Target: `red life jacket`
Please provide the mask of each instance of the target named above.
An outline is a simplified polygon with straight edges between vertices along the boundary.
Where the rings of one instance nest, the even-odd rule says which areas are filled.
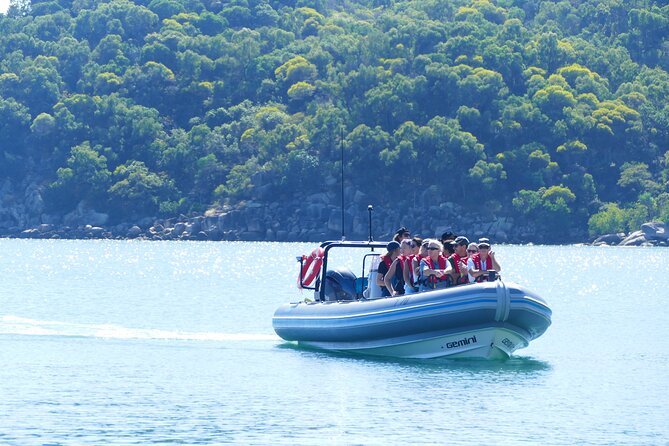
[[[392,264],[392,261],[390,257],[391,256],[386,255],[381,257],[382,261],[385,263],[388,268],[389,270]]]
[[[456,252],[449,257],[454,259],[454,270],[458,273],[460,273],[460,262],[467,259],[467,257],[460,257]]]
[[[492,260],[490,256],[487,257],[485,265],[484,266],[481,258],[480,253],[475,253],[472,257],[475,269],[480,271],[481,270],[488,271],[493,269],[493,265]],[[476,282],[482,282],[484,278],[484,274],[476,278]]]
[[[402,272],[403,274],[404,267],[404,263],[406,259],[406,257],[402,255],[401,255],[397,257],[397,258],[399,265],[400,269]]]
[[[459,274],[461,273],[460,269],[460,265],[463,260],[466,264],[467,258],[467,256],[463,257],[459,256],[456,252],[449,257],[449,259],[451,258],[455,261],[453,262],[454,270],[454,271],[458,273]],[[468,283],[468,278],[466,275],[463,279],[463,277],[457,277],[456,280],[456,284],[459,284]]]
[[[396,268],[395,273],[392,279],[393,281],[393,286],[398,286],[396,289],[400,295],[404,293],[404,284],[402,271]],[[386,264],[389,273],[393,261],[388,254],[384,256],[381,256],[382,261]],[[384,285],[381,290],[385,289],[388,293],[389,292]],[[401,266],[403,262],[399,262]]]
[[[447,258],[440,254],[437,261],[438,265],[438,268],[435,267],[432,258],[428,256],[424,258],[429,268],[433,270],[438,269],[444,270],[446,267]],[[428,278],[428,283],[435,284],[439,281],[446,281],[449,279],[447,275],[441,276],[443,277],[438,277],[434,275],[430,275]]]

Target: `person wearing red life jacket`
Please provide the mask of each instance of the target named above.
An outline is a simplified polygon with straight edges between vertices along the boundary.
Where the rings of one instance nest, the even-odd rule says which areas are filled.
[[[431,239],[425,239],[421,244],[417,254],[412,261],[413,265],[414,281],[414,285],[420,290],[420,285],[424,279],[421,275],[420,270],[420,261],[428,256],[428,247]]]
[[[501,267],[497,261],[488,241],[481,241],[478,245],[479,252],[468,259],[468,277],[470,283],[486,281],[488,277],[489,271],[493,270],[497,272],[501,271]]]
[[[393,289],[395,289],[396,293],[390,295],[401,294],[407,294],[407,285],[409,278],[408,272],[406,269],[406,261],[413,251],[413,240],[404,238],[400,241],[400,254],[395,261],[393,261],[387,273],[386,277],[392,278],[395,282]],[[386,288],[388,288],[388,284],[386,284]],[[400,282],[399,278],[403,279]],[[400,286],[402,289],[398,289]]]
[[[413,255],[415,244],[413,239],[401,239],[400,246],[400,254],[389,270],[388,274],[392,277],[396,274],[402,275],[404,294],[409,294],[414,291],[410,285],[411,278],[409,258]]]
[[[446,257],[442,255],[443,247],[439,241],[435,240],[430,240],[427,248],[428,254],[425,258],[421,259],[419,268],[421,280],[420,285],[420,291],[426,291],[441,288],[447,288],[450,284],[450,275],[452,268]]]
[[[449,231],[445,231],[441,236],[441,242],[444,247],[444,254],[447,258],[454,253],[454,247],[452,243],[455,239],[455,235]]]
[[[403,269],[405,285],[405,294],[411,294],[419,291],[418,282],[418,275],[417,270],[420,260],[420,252],[423,241],[420,237],[414,237],[411,241],[411,253],[405,257],[405,264]]]
[[[453,241],[455,252],[448,259],[452,268],[451,276],[453,284],[458,285],[468,283],[467,262],[468,259],[467,248],[469,244],[467,237],[459,236]]]
[[[404,290],[402,275],[396,273],[392,275],[389,274],[389,270],[400,254],[400,244],[395,241],[390,241],[387,246],[387,253],[381,256],[378,268],[378,272],[376,278],[376,284],[381,287],[382,296],[387,297],[393,296],[397,294],[403,294]],[[399,271],[396,267],[395,271]]]

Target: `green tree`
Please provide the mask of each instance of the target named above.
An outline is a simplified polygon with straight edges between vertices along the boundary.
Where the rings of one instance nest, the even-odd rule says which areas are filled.
[[[605,234],[624,232],[626,229],[626,220],[624,210],[620,209],[616,203],[606,203],[603,207],[601,211],[591,216],[588,221],[588,227],[590,235],[594,237]]]
[[[170,201],[175,191],[170,180],[164,176],[150,171],[142,161],[132,161],[127,164],[120,165],[114,170],[112,184],[108,191],[111,206],[116,212],[118,216],[134,218],[145,216],[154,216],[159,211],[160,203],[164,201]]]
[[[89,141],[87,141],[70,149],[70,155],[67,160],[66,167],[62,167],[57,170],[57,180],[50,185],[47,197],[52,209],[64,208],[68,210],[74,208],[82,199],[93,203],[104,199],[111,180],[111,174],[107,167],[107,158],[100,154],[101,147],[92,148]]]

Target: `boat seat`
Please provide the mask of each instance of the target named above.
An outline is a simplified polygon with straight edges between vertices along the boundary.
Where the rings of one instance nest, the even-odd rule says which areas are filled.
[[[370,270],[367,279],[367,288],[364,290],[363,295],[366,299],[378,299],[383,297],[381,288],[376,283],[376,277],[378,273],[378,266],[380,261],[380,257],[376,256],[371,263]]]

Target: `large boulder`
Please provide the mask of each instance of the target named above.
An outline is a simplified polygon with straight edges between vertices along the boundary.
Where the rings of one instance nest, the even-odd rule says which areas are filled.
[[[40,187],[35,183],[31,183],[26,189],[25,194],[25,198],[24,202],[26,211],[31,217],[35,218],[41,215],[44,210],[44,202],[41,193]]]
[[[616,233],[614,234],[606,234],[596,238],[593,242],[594,245],[599,245],[603,244],[610,245],[617,245],[621,243],[625,238],[625,233]]]
[[[186,224],[182,222],[179,222],[175,224],[173,229],[172,234],[177,237],[182,235],[186,229]]]
[[[641,230],[644,234],[647,240],[652,240],[664,241],[669,239],[669,232],[664,222],[649,222],[641,225]]]
[[[129,238],[135,238],[139,237],[142,233],[142,229],[138,226],[134,224],[128,231],[126,235]]]
[[[644,231],[639,230],[632,233],[628,235],[625,239],[620,242],[620,246],[639,246],[648,241],[647,240],[643,232]]]
[[[88,208],[85,202],[81,201],[75,210],[65,215],[63,219],[63,224],[70,226],[84,226],[88,224],[92,226],[104,226],[107,222],[109,217],[108,214],[98,212],[93,209]]]

